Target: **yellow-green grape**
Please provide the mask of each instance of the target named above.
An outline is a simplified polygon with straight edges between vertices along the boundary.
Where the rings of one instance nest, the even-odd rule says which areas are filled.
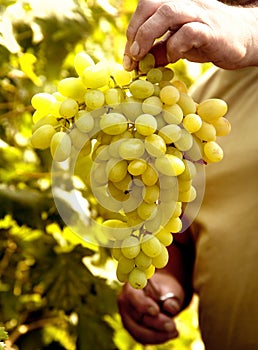
[[[153,115],[149,114],[142,114],[136,118],[135,123],[135,127],[138,133],[142,135],[147,136],[152,134],[156,131],[157,127],[157,123],[155,118]]]
[[[204,158],[204,153],[203,149],[204,143],[197,137],[193,134],[193,143],[192,147],[188,150],[183,153],[185,153],[185,157],[189,158],[192,161],[196,162]]]
[[[78,104],[74,99],[70,98],[68,98],[61,103],[59,111],[60,115],[66,118],[71,118],[75,116],[78,111]]]
[[[92,151],[92,144],[90,139],[86,142],[85,143],[80,150],[79,155],[78,153],[78,157],[86,157],[90,155]]]
[[[191,202],[195,200],[196,196],[197,195],[196,190],[194,186],[190,186],[190,189],[187,191],[183,192],[179,192],[178,201],[184,202],[188,203],[186,202]]]
[[[160,91],[160,98],[163,103],[167,105],[172,105],[178,102],[180,95],[180,94],[176,87],[175,87],[171,85],[166,85],[168,86],[164,86]]]
[[[171,106],[165,105],[163,107],[163,117],[165,121],[169,124],[179,124],[182,122],[183,118],[183,111],[179,105],[177,104],[175,104]]]
[[[185,167],[185,166],[182,160],[175,156],[168,154],[163,155],[165,156],[160,157],[155,160],[155,166],[158,171],[162,174],[169,176],[175,176],[179,175],[184,171]]]
[[[56,132],[55,128],[51,125],[47,124],[45,124],[36,129],[33,133],[31,139],[31,143],[33,147],[40,149],[46,149],[50,147],[51,140],[53,136]]]
[[[123,255],[121,249],[121,241],[116,241],[118,240],[114,241],[111,249],[111,254],[112,258],[118,261]]]
[[[178,217],[182,214],[182,202],[177,202],[173,212],[173,215],[171,215],[175,218]]]
[[[147,72],[146,79],[149,81],[154,84],[157,83],[159,83],[162,79],[163,75],[161,70],[158,68],[152,68]]]
[[[127,172],[127,162],[126,160],[122,160],[118,161],[117,159],[112,158],[108,160],[106,167],[106,173],[109,180],[113,182],[117,182],[120,181],[126,176]]]
[[[223,158],[223,150],[218,143],[214,141],[209,141],[211,142],[207,142],[204,146],[204,153],[209,161],[212,162],[218,162],[222,160]]]
[[[141,176],[142,181],[145,185],[150,186],[154,185],[158,180],[158,174],[156,170],[152,165],[148,164],[147,163],[147,168]]]
[[[110,135],[118,135],[123,133],[127,128],[128,124],[127,125],[127,120],[123,114],[117,113],[112,113],[112,112],[103,115],[100,120],[100,128],[106,133]]]
[[[144,253],[148,256],[152,258],[154,258],[158,256],[161,253],[162,249],[161,244],[157,237],[150,234],[147,234],[143,236],[141,242],[141,248]]]
[[[167,149],[166,153],[169,154],[171,154],[177,157],[182,160],[183,160],[183,153],[175,147],[171,145],[167,145]]]
[[[194,100],[186,93],[180,92],[180,97],[177,103],[181,108],[185,117],[187,115],[189,114],[196,113],[196,104]]]
[[[202,121],[201,117],[197,114],[196,113],[193,113],[186,115],[183,120],[183,125],[186,130],[190,133],[192,133],[196,132],[200,129],[202,125]]]
[[[163,117],[163,113],[159,113],[161,114],[155,116],[157,123],[157,130],[159,130],[164,126],[167,124]]]
[[[106,219],[101,225],[101,229],[104,234],[110,239],[122,240],[130,236],[131,232],[131,228],[129,227],[128,227],[127,223],[122,221],[118,219]],[[128,271],[123,271],[124,273],[128,273]]]
[[[138,196],[133,196],[131,191],[128,195],[130,197],[123,201],[122,206],[123,211],[126,215],[129,212],[131,212],[137,208],[140,204],[142,200],[143,199]]]
[[[155,271],[155,266],[151,264],[145,271],[144,270],[147,280],[149,279],[154,275]]]
[[[169,231],[162,227],[161,227],[159,231],[156,233],[155,234],[156,238],[158,238],[158,239],[164,246],[168,246],[172,244],[173,240],[173,235]]]
[[[180,192],[182,192],[189,191],[191,186],[191,180],[183,180],[179,179],[178,184],[179,193]]]
[[[160,186],[162,190],[164,190],[171,189],[175,187],[177,188],[178,184],[178,178],[175,176],[168,176],[160,174],[159,177]]]
[[[119,271],[119,273],[126,274],[130,273],[134,268],[134,261],[133,259],[129,259],[123,256],[119,259],[117,267],[117,271]]]
[[[118,201],[122,202],[128,199],[129,195],[130,194],[125,194],[124,191],[116,187],[114,182],[109,181],[108,184],[108,192],[111,196],[113,198]],[[95,174],[97,175],[94,176],[94,182],[96,178],[97,180],[100,175]],[[98,168],[95,169],[98,171]],[[121,206],[122,208],[122,204],[121,202]]]
[[[164,268],[167,264],[169,260],[169,256],[167,248],[162,244],[161,245],[161,252],[156,258],[155,256],[152,260],[152,264],[156,267],[154,268]]]
[[[176,87],[179,91],[187,94],[188,93],[188,89],[186,85],[183,81],[179,80],[174,80],[172,83],[172,85]]]
[[[182,222],[180,218],[178,217],[171,217],[164,226],[164,229],[172,233],[177,233],[181,231],[182,229]]]
[[[147,231],[155,234],[160,228],[162,220],[162,215],[163,215],[160,209],[160,205],[158,205],[157,208],[157,210],[154,217],[150,219],[146,220],[145,219],[144,226],[146,230]]]
[[[60,162],[64,161],[68,159],[71,153],[71,150],[72,144],[70,136],[66,133],[62,131],[59,131],[54,134],[51,140],[50,147],[52,157],[55,161]]]
[[[154,217],[157,211],[157,205],[154,203],[147,203],[143,201],[142,201],[138,207],[137,208],[137,212],[139,216],[142,220],[147,220]]]
[[[191,149],[191,148],[193,144],[193,136],[189,132],[184,129],[182,129],[181,132],[181,136],[178,140],[174,142],[175,147],[179,150],[183,152],[183,151],[187,151],[187,150]]]
[[[159,114],[162,110],[163,106],[162,102],[159,97],[155,96],[151,96],[147,98],[142,102],[142,109],[143,113],[150,114],[155,116]]]
[[[164,140],[166,144],[170,144],[175,142],[179,140],[181,137],[182,133],[182,129],[177,125],[173,124],[169,124],[161,128],[158,133]]]
[[[145,147],[148,154],[154,157],[160,157],[166,154],[166,145],[165,141],[161,136],[156,134],[153,134],[148,136],[145,139]]]
[[[129,173],[127,173],[125,177],[120,181],[116,182],[113,183],[115,187],[123,191],[123,192],[128,191],[129,191],[130,186],[132,182],[132,179]]]
[[[144,148],[144,144],[142,140],[138,139],[124,139],[120,144],[118,149],[120,157],[127,160],[132,160],[136,158],[140,158],[144,153],[145,149]]]
[[[134,98],[141,99],[145,99],[153,95],[154,91],[154,87],[152,83],[148,81],[139,79],[134,81],[130,84],[129,89]]]
[[[145,171],[147,168],[147,164],[145,160],[143,159],[134,159],[133,161],[132,159],[128,165],[128,171],[131,175],[136,176],[142,175]]]
[[[137,268],[135,268],[130,272],[129,276],[128,281],[133,288],[138,289],[143,289],[147,284],[147,278],[145,272]]]
[[[107,105],[114,107],[118,106],[123,100],[124,99],[122,90],[119,88],[110,88],[112,89],[108,89],[105,93],[105,101]]]
[[[122,66],[120,65],[116,65],[115,69],[112,71],[112,75],[117,85],[122,86],[129,85],[132,79],[132,73],[124,70]]]
[[[70,138],[71,138],[72,144],[75,148],[75,149],[80,150],[89,140],[89,136],[85,133],[81,132],[78,128],[73,128],[69,134]]]
[[[91,157],[92,161],[96,162],[100,162],[107,161],[110,157],[110,155],[108,151],[109,147],[109,145],[103,144],[95,144],[92,152]]]
[[[83,52],[80,52],[76,54],[74,60],[74,67],[76,71],[79,76],[83,76],[82,75],[84,71],[87,67],[95,65],[94,61],[93,60],[87,53]]]
[[[231,125],[229,121],[229,120],[224,117],[220,117],[214,121],[212,121],[212,123],[216,130],[216,136],[225,136],[229,134],[231,130]]]
[[[121,250],[124,256],[128,258],[129,259],[133,259],[139,254],[140,250],[140,245],[139,238],[135,236],[129,236],[122,241],[121,246]]]
[[[142,108],[142,101],[131,96],[128,96],[122,104],[122,111],[125,117],[132,121],[135,121],[136,118],[143,113]]]
[[[171,68],[167,67],[159,67],[160,71],[161,69],[162,75],[162,81],[170,81],[172,80],[174,76],[174,72]]]
[[[128,282],[129,274],[130,273],[126,274],[122,273],[121,271],[117,269],[116,272],[116,276],[118,281],[122,283]]]
[[[84,96],[87,90],[86,89],[83,83],[81,78],[69,77],[68,77],[59,81],[57,88],[59,93],[64,96],[68,98],[72,98],[80,103],[84,101]]]
[[[75,116],[75,124],[78,129],[82,132],[88,133],[89,132],[94,128],[94,120],[90,112],[88,112],[84,110],[80,110]]]
[[[92,177],[92,181],[91,185],[96,186],[106,185],[107,181],[108,181],[106,173],[106,168],[105,163],[100,163],[98,164],[94,164],[94,168],[93,166],[91,175]]]
[[[155,185],[151,186],[144,186],[142,191],[142,195],[143,199],[146,203],[155,203],[159,199],[160,189],[159,191],[159,186]]]
[[[185,165],[185,169],[183,173],[178,176],[178,180],[184,180],[182,181],[191,180],[196,176],[197,171],[196,166],[193,162],[186,159],[183,159],[183,161]]]
[[[223,100],[215,98],[211,98],[203,101],[197,106],[197,112],[201,118],[207,122],[212,122],[217,119],[224,116],[227,112],[228,108],[227,103]]]
[[[47,111],[47,112],[43,110],[38,110],[40,109],[34,111],[32,116],[32,120],[34,124],[40,121],[41,119],[46,117],[50,112]]]
[[[110,73],[109,68],[106,64],[102,62],[99,62],[94,65],[91,65],[84,69],[84,70],[81,77],[83,83],[86,88],[95,89],[97,89],[105,86],[108,85],[110,78]]]
[[[205,141],[215,141],[216,139],[216,130],[214,126],[210,123],[203,121],[202,124],[201,128],[196,132],[194,133],[200,140]]]
[[[45,115],[49,113],[51,110],[52,105],[56,102],[56,101],[55,97],[48,93],[42,92],[41,92],[34,95],[31,100],[31,104],[34,109],[38,110],[42,110],[45,114]]]
[[[152,262],[152,258],[151,258],[148,256],[142,251],[140,251],[138,255],[135,257],[134,261],[137,268],[144,271],[145,270],[150,266]]]
[[[139,62],[139,68],[140,72],[145,73],[147,73],[150,69],[154,68],[155,64],[155,58],[153,54],[149,53],[148,52]]]
[[[46,116],[37,121],[32,127],[32,131],[33,133],[39,128],[44,125],[52,125],[53,127],[57,126],[59,122],[57,121],[56,117],[55,117],[51,114],[50,114]]]
[[[95,89],[90,89],[85,93],[84,100],[87,107],[92,110],[97,109],[103,106],[105,101],[105,96],[103,92],[99,90]]]

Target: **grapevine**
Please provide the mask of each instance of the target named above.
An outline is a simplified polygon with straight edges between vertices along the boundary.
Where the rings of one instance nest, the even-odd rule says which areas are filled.
[[[87,184],[97,203],[108,213],[108,217],[98,220],[96,231],[100,243],[111,248],[112,257],[117,261],[117,277],[120,282],[128,282],[135,288],[144,288],[156,269],[165,267],[169,259],[167,248],[173,241],[173,234],[181,231],[183,226],[181,216],[186,204],[195,201],[198,192],[192,182],[197,172],[197,165],[218,162],[223,159],[223,150],[217,142],[217,136],[226,136],[230,131],[230,124],[226,118],[227,104],[222,100],[214,98],[197,103],[188,93],[184,83],[175,79],[173,70],[168,67],[155,67],[155,57],[149,53],[140,61],[138,70],[132,73],[126,71],[119,65],[112,65],[101,62],[95,63],[86,53],[82,52],[75,56],[74,66],[78,76],[65,78],[58,83],[57,91],[53,93],[40,92],[33,96],[31,103],[35,110],[33,117],[34,125],[31,140],[32,146],[39,149],[50,149],[54,162],[70,162],[73,158],[89,157],[92,162]]]

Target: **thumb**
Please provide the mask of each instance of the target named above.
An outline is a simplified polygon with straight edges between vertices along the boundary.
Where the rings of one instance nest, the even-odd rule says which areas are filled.
[[[174,296],[167,299],[162,302],[162,308],[161,306],[162,311],[170,316],[174,316],[178,314],[180,312],[182,305],[180,304],[182,304],[178,297]]]

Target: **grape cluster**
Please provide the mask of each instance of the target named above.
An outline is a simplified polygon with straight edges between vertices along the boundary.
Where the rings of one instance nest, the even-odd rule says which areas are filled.
[[[117,261],[117,279],[122,282],[128,281],[135,288],[144,288],[156,269],[165,267],[169,259],[167,248],[173,241],[173,234],[182,231],[182,222],[181,217],[184,203],[193,202],[196,197],[196,190],[192,182],[196,173],[196,164],[217,162],[223,159],[223,150],[216,141],[216,137],[227,135],[230,131],[230,124],[226,118],[227,104],[222,100],[214,98],[206,100],[198,104],[188,94],[184,82],[175,79],[173,70],[168,67],[155,67],[155,60],[153,54],[147,54],[140,62],[136,73],[127,72],[119,65],[109,65],[102,62],[94,63],[88,55],[82,52],[75,56],[74,67],[79,76],[65,78],[58,83],[57,91],[51,94],[44,92],[34,95],[31,102],[35,110],[33,117],[34,124],[31,142],[35,148],[44,149],[50,148],[53,159],[58,162],[68,161],[75,154],[79,157],[90,157],[92,161],[88,184],[96,200],[109,214],[109,219],[103,219],[100,226],[103,234],[110,244],[112,255]]]

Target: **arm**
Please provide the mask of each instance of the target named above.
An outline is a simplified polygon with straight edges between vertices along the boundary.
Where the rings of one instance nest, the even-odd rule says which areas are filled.
[[[157,270],[152,278],[152,282],[161,295],[172,292],[177,296],[177,299],[169,299],[164,302],[163,309],[169,316],[161,311],[155,299],[155,295],[151,295],[151,289],[147,296],[143,290],[135,290],[128,284],[124,285],[118,299],[118,306],[124,326],[137,341],[144,344],[155,344],[162,343],[178,336],[176,325],[172,317],[179,313],[182,309],[186,307],[190,301],[193,293],[192,286],[192,275],[194,259],[194,246],[189,230],[179,234],[174,234],[174,241],[169,248],[170,259],[168,264],[163,270]]]
[[[170,0],[140,0],[137,8],[128,27],[127,34],[127,43],[125,48],[124,65],[127,70],[134,69],[139,60],[151,50],[154,52],[158,65],[163,65],[176,62],[180,57],[196,62],[212,62],[219,67],[226,69],[236,69],[251,66],[258,66],[258,42],[257,38],[258,28],[258,6],[258,0],[252,1],[253,7],[230,6],[215,0],[182,0],[178,1]],[[155,40],[163,36],[156,47]]]

